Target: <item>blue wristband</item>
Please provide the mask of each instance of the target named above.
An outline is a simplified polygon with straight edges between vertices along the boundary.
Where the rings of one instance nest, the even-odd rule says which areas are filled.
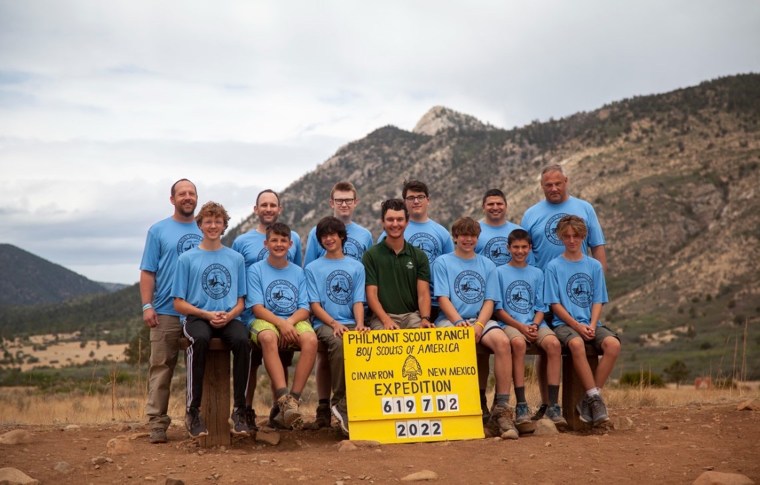
[[[142,311],[145,312],[145,311],[153,308],[152,304],[151,303],[147,303],[142,306]]]

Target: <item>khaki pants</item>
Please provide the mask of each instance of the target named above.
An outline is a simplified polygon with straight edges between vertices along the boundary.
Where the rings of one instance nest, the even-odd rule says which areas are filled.
[[[409,312],[411,313],[395,314],[388,313],[388,315],[401,329],[420,328],[421,320],[419,312]],[[382,330],[384,327],[380,319],[373,315],[370,321],[370,328],[373,330]]]
[[[148,388],[148,398],[146,406],[146,413],[151,429],[158,428],[167,429],[171,421],[168,415],[168,406],[171,382],[179,353],[179,340],[182,336],[182,329],[180,324],[179,317],[167,315],[158,315],[159,325],[150,330],[151,349]]]
[[[332,387],[331,405],[337,405],[346,395],[346,390],[344,364],[344,352],[342,339],[335,336],[331,327],[323,324],[315,330],[320,343],[326,347],[326,351],[331,374],[331,389]]]

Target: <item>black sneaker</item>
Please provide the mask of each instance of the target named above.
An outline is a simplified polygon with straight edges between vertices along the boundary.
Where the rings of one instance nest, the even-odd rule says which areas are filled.
[[[337,404],[331,407],[332,414],[335,416],[340,426],[341,430],[346,437],[349,437],[349,422],[347,414],[347,410],[345,405],[345,401],[342,401]]]
[[[531,420],[536,421],[542,419],[547,411],[548,405],[544,403],[542,403],[538,409],[536,411],[531,418]]]
[[[304,424],[304,429],[313,430],[318,430],[322,428],[327,428],[331,427],[331,420],[332,416],[331,412],[331,408],[329,404],[319,404],[316,410],[316,416],[314,421],[310,423]]]
[[[152,444],[166,443],[168,440],[166,432],[163,428],[155,428],[150,431],[149,442]]]
[[[235,408],[232,414],[230,419],[231,427],[231,432],[236,435],[245,436],[249,436],[251,431],[247,423],[246,414],[246,408]]]
[[[595,395],[591,400],[589,404],[591,409],[591,413],[593,418],[592,425],[597,426],[606,423],[609,419],[607,409],[605,404],[602,399],[600,395]]]
[[[270,427],[277,429],[286,429],[286,428],[282,414],[280,413],[280,409],[276,401],[270,410],[270,413],[268,423]]]
[[[186,412],[185,421],[186,427],[191,437],[196,438],[209,435],[207,429],[200,415],[200,412],[198,408],[188,408]]]
[[[254,432],[258,430],[256,423],[256,415],[255,410],[250,406],[245,407],[245,413],[246,423],[250,431]]]
[[[593,420],[591,408],[590,404],[591,398],[585,397],[577,404],[576,409],[579,415],[580,420],[585,423],[592,423]]]

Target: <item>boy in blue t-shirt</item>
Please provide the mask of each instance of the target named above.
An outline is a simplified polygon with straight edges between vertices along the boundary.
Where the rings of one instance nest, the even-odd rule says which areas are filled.
[[[495,317],[502,322],[503,329],[510,341],[512,354],[514,385],[517,404],[515,422],[519,431],[524,433],[535,430],[535,425],[531,418],[525,395],[524,379],[526,350],[530,346],[536,346],[546,353],[548,381],[548,401],[545,415],[559,428],[563,428],[567,425],[558,402],[561,365],[561,345],[555,334],[544,321],[544,315],[548,308],[543,299],[544,285],[544,273],[539,269],[529,265],[527,261],[531,251],[531,237],[524,229],[515,229],[508,236],[507,245],[511,258],[507,264],[496,268],[501,297],[496,307]]]
[[[452,226],[452,236],[455,246],[454,252],[442,255],[437,258],[432,269],[435,291],[440,307],[441,312],[435,323],[436,327],[459,326],[472,326],[475,333],[475,340],[494,352],[494,368],[496,393],[488,424],[497,430],[503,439],[518,439],[518,434],[513,422],[512,411],[509,405],[512,371],[509,341],[497,322],[491,319],[495,303],[499,299],[495,265],[485,257],[474,252],[481,226],[471,218],[465,217],[457,220]]]
[[[583,254],[583,244],[587,234],[587,226],[581,217],[569,215],[559,220],[557,227],[557,234],[565,247],[565,251],[546,265],[544,300],[549,304],[554,315],[552,326],[561,343],[568,347],[572,356],[574,369],[586,391],[586,397],[576,405],[581,421],[595,425],[603,424],[609,420],[608,413],[600,392],[604,384],[611,373],[620,351],[620,342],[618,336],[603,325],[600,319],[603,305],[608,301],[604,273],[601,262]],[[594,375],[588,363],[585,350],[585,342],[592,343],[603,356]]]
[[[178,260],[172,290],[175,310],[184,316],[184,333],[191,343],[187,350],[187,394],[186,427],[193,438],[209,434],[200,414],[205,366],[205,357],[211,337],[219,337],[231,348],[233,355],[233,382],[234,406],[232,414],[232,433],[243,435],[251,434],[245,415],[245,392],[250,364],[250,346],[246,327],[238,318],[243,309],[246,292],[245,266],[243,257],[235,251],[222,245],[221,238],[227,227],[230,218],[223,206],[214,202],[206,202],[195,219],[203,234],[203,238],[197,247],[183,253]]]
[[[287,260],[288,251],[292,245],[291,230],[285,223],[275,223],[267,227],[265,245],[269,252],[267,258],[251,266],[247,271],[248,291],[246,307],[251,308],[255,318],[251,326],[251,338],[262,350],[264,364],[271,380],[279,413],[269,420],[273,426],[298,429],[303,425],[299,406],[301,393],[312,370],[316,356],[317,344],[316,336],[308,320],[309,316],[306,285],[303,269]],[[284,369],[278,352],[281,347],[299,349],[301,353],[295,372],[291,391],[288,392]]]
[[[348,416],[347,412],[343,346],[343,334],[349,330],[366,331],[370,329],[364,325],[365,271],[362,263],[344,254],[343,247],[347,237],[347,232],[344,223],[335,217],[325,217],[316,225],[316,237],[327,253],[308,264],[305,270],[308,292],[308,297],[313,315],[313,326],[319,340],[327,349],[327,359],[329,364],[333,396],[330,401],[329,392],[323,404],[321,396],[319,406],[329,405],[344,434],[348,437]]]

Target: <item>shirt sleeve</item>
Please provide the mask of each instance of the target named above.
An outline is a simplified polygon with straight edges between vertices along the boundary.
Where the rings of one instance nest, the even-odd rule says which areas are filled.
[[[141,270],[149,271],[154,273],[157,272],[158,268],[160,253],[160,242],[158,237],[154,233],[153,228],[147,232],[146,241],[140,267]]]
[[[431,283],[430,264],[426,254],[421,250],[414,248],[414,251],[416,255],[417,263],[417,279],[425,281]]]
[[[557,278],[556,270],[553,265],[549,264],[544,274],[544,302],[548,305],[555,303],[561,303]]]
[[[293,262],[296,265],[300,267],[302,266],[302,248],[300,236],[296,232],[292,232],[293,247],[294,251]]]
[[[438,258],[433,264],[433,278],[434,296],[437,297],[441,296],[450,297],[450,286],[446,269],[441,258]]]
[[[362,261],[365,268],[365,281],[367,286],[378,286],[377,273],[373,256],[370,252],[365,252],[362,258]]]
[[[310,312],[308,293],[305,275],[302,271],[298,279],[298,309],[304,309]]]
[[[539,273],[535,280],[535,286],[534,290],[535,294],[534,312],[543,312],[545,313],[549,311],[549,306],[545,303],[544,294],[544,273]]]
[[[263,290],[261,280],[261,274],[255,263],[254,265],[250,266],[247,272],[247,293],[245,307],[250,308],[257,304],[264,304]]]
[[[318,290],[315,276],[311,268],[307,267],[305,270],[306,283],[307,289],[307,296],[309,302],[321,302],[320,296]]]

